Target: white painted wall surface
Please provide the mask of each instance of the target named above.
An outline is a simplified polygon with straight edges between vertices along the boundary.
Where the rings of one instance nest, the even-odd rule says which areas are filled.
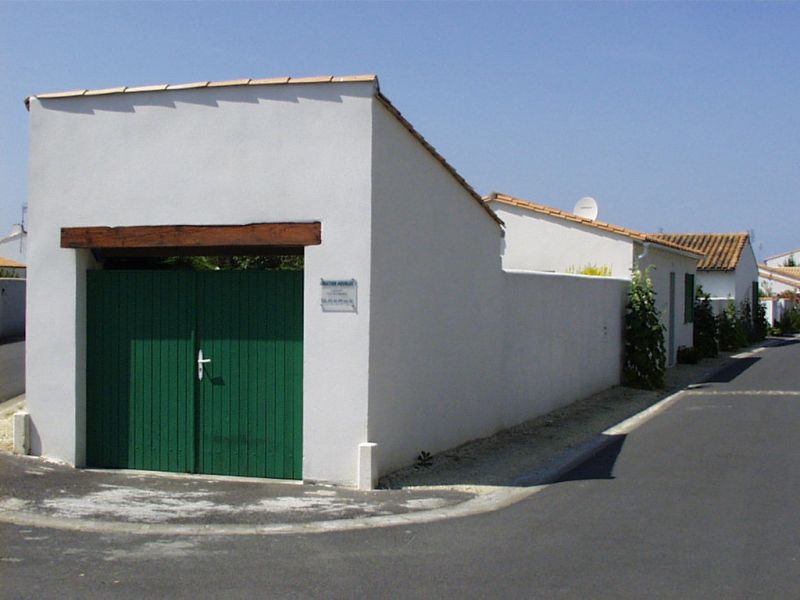
[[[377,452],[380,473],[411,463],[420,450],[435,452],[498,429],[501,424],[499,411],[493,405],[502,394],[498,388],[497,357],[501,351],[499,307],[502,302],[503,284],[500,259],[501,227],[381,104],[376,102],[373,107],[373,214],[370,373],[369,441],[378,443]]]
[[[323,245],[307,248],[305,265],[304,370],[304,477],[352,483],[355,479],[358,443],[366,439],[368,344],[370,305],[370,188],[372,83],[236,87],[46,100],[32,99],[29,188],[29,265],[27,399],[32,421],[33,452],[78,464],[83,461],[85,308],[83,272],[92,264],[88,253],[59,248],[60,227],[103,225],[220,224],[321,220]],[[356,278],[359,285],[359,314],[321,313],[319,285],[320,278]]]
[[[752,286],[753,282],[757,282],[759,277],[757,260],[750,244],[748,243],[743,250],[742,255],[735,271],[735,286],[737,305],[747,299],[750,301],[751,307],[758,298],[753,298]]]
[[[489,205],[505,223],[505,237],[503,245],[503,268],[564,273],[570,270],[577,271],[590,264],[610,267],[612,277],[629,278],[632,263],[631,252],[632,241],[625,236],[617,235],[596,228],[567,221],[495,201]]]
[[[710,294],[711,298],[720,299],[735,298],[736,288],[734,272],[718,271],[697,271],[697,283],[702,286],[704,293]]]
[[[26,279],[8,278],[0,278],[0,339],[22,336],[25,332]]]
[[[696,274],[697,259],[650,244],[648,251],[641,261],[641,268],[651,267],[649,272],[656,297],[656,306],[660,313],[660,320],[665,329],[665,348],[669,351],[669,273],[675,273],[674,305],[675,337],[672,354],[668,356],[667,360],[669,367],[677,363],[677,349],[682,346],[693,347],[693,323],[684,323],[685,289],[685,274]],[[637,242],[634,250],[639,257],[643,251],[643,246]]]
[[[766,259],[763,262],[769,266],[778,267],[785,266],[787,262],[790,258],[794,260],[795,265],[800,266],[800,250],[794,250],[796,251],[791,251],[778,256]]]
[[[369,440],[378,444],[376,451],[380,474],[411,463],[420,451],[436,452],[490,434],[620,382],[623,299],[628,282],[610,279],[535,273],[519,274],[504,273],[500,267],[501,230],[459,184],[376,102],[373,129],[373,218],[369,430]]]
[[[496,309],[501,318],[503,341],[498,370],[502,375],[492,400],[501,412],[501,426],[508,427],[620,383],[622,361],[624,308],[630,283],[625,279],[523,272],[504,273],[505,299]]]
[[[739,263],[734,271],[698,271],[697,279],[699,284],[703,287],[704,292],[709,294],[712,299],[724,300],[733,299],[738,306],[746,299],[752,303],[752,283],[759,280],[758,267],[752,247],[748,244],[743,250]],[[727,302],[717,302],[715,306],[724,306]]]

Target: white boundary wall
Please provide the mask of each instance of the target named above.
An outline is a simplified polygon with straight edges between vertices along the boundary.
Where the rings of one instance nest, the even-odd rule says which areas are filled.
[[[610,267],[612,277],[630,280],[632,269],[638,257],[644,254],[640,268],[651,267],[650,272],[661,322],[665,329],[665,349],[670,350],[670,331],[669,272],[675,273],[675,294],[672,306],[675,321],[673,349],[667,360],[669,367],[677,363],[677,348],[693,346],[693,323],[684,323],[684,308],[685,274],[696,274],[697,259],[679,251],[648,242],[646,254],[643,244],[624,234],[609,232],[599,228],[543,214],[497,201],[489,203],[505,224],[506,235],[503,241],[503,265],[504,269],[563,273],[573,269],[578,270],[589,265]]]
[[[376,448],[381,474],[411,463],[420,451],[437,452],[478,437],[485,436],[619,383],[622,351],[622,318],[628,282],[616,279],[533,273],[512,273],[501,270],[502,230],[443,168],[380,104],[373,107],[373,215],[369,435]]]

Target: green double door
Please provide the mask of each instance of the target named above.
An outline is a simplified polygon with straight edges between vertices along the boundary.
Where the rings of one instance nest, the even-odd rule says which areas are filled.
[[[87,276],[87,359],[86,449],[88,466],[296,479],[302,478],[302,272],[235,271],[88,271]]]

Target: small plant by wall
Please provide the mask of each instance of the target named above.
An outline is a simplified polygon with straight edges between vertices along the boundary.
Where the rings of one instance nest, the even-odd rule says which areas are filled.
[[[634,269],[632,276],[625,317],[625,346],[623,372],[623,382],[628,386],[646,389],[655,389],[663,387],[666,364],[666,354],[664,340],[664,328],[659,321],[659,313],[655,304],[655,293],[647,270]]]
[[[595,265],[590,263],[578,270],[575,266],[571,266],[566,269],[566,273],[573,274],[586,275],[590,276],[609,277],[612,275],[612,271],[610,267],[606,265]]]
[[[718,348],[717,325],[710,299],[710,295],[704,292],[702,286],[697,286],[695,298],[693,332],[693,344],[697,351],[701,357],[715,357],[718,353]]]

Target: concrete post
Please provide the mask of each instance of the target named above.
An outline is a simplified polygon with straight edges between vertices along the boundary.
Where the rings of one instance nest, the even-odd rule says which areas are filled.
[[[18,411],[13,416],[13,453],[21,455],[27,455],[30,449],[29,438],[29,416],[27,412]]]
[[[376,454],[377,444],[368,442],[359,444],[358,457],[358,463],[357,484],[359,490],[370,490],[374,489],[377,482],[377,459]]]

